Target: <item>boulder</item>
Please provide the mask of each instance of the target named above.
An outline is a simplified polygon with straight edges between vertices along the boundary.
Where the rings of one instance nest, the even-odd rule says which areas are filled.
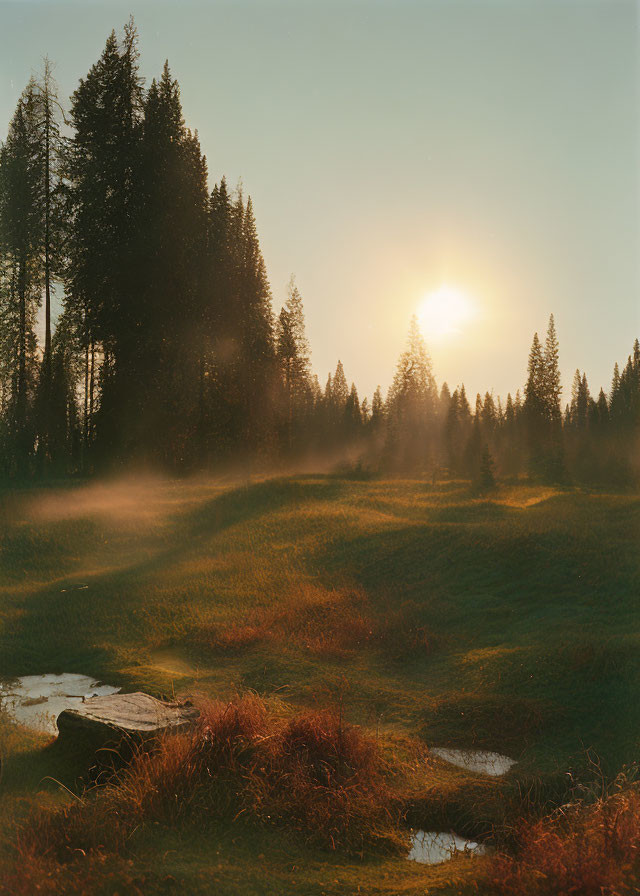
[[[120,742],[125,739],[146,740],[169,730],[185,729],[194,726],[200,711],[188,702],[164,702],[142,692],[126,694],[114,694],[89,698],[76,708],[63,710],[57,718],[57,726],[61,740],[87,740],[103,744]]]

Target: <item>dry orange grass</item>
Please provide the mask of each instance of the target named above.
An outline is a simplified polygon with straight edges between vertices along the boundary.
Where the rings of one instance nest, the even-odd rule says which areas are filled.
[[[337,713],[321,711],[288,717],[270,712],[264,700],[250,694],[234,702],[206,704],[194,732],[168,735],[152,750],[138,752],[129,766],[111,783],[88,792],[62,809],[38,809],[23,826],[18,834],[16,871],[3,882],[5,892],[28,893],[30,884],[56,878],[46,869],[57,868],[63,873],[75,862],[94,864],[106,855],[126,856],[128,842],[135,831],[153,822],[169,826],[207,823],[278,825],[296,831],[304,842],[358,856],[372,849],[394,852],[401,848],[401,806],[391,782],[395,774],[384,760],[376,741],[344,723]]]
[[[623,789],[588,806],[579,804],[565,808],[549,817],[522,825],[516,835],[517,848],[514,855],[499,854],[494,860],[491,878],[496,893],[506,896],[618,896],[640,892],[640,791],[636,785]]]
[[[269,642],[284,644],[293,643],[297,647],[321,656],[341,657],[369,645],[378,646],[397,654],[418,651],[429,653],[434,645],[434,639],[428,630],[412,619],[410,609],[402,608],[386,613],[383,619],[375,612],[365,591],[359,588],[326,589],[306,582],[284,594],[276,606],[267,608],[252,608],[245,621],[230,623],[200,624],[194,638],[200,646],[206,649],[228,651],[242,650],[256,644]]]
[[[200,646],[215,650],[239,650],[261,642],[295,642],[298,647],[320,654],[343,654],[358,648],[373,638],[375,624],[371,617],[366,594],[360,589],[326,589],[304,582],[284,594],[276,606],[265,608],[252,608],[244,621],[227,624],[221,623],[200,626],[196,637]]]

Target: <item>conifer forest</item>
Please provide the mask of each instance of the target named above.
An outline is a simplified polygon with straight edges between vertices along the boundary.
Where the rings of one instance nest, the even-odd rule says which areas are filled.
[[[468,476],[487,484],[496,476],[532,475],[553,481],[637,482],[640,423],[640,345],[629,333],[630,356],[615,360],[610,384],[588,384],[586,374],[576,370],[570,397],[561,395],[558,340],[552,315],[545,333],[534,335],[528,360],[523,358],[523,383],[507,395],[468,395],[463,384],[438,384],[422,334],[414,319],[389,392],[362,397],[340,361],[324,382],[312,372],[310,346],[305,334],[303,299],[292,277],[283,309],[275,310],[251,197],[221,177],[213,186],[196,132],[184,124],[179,87],[167,64],[147,88],[140,78],[136,27],[131,19],[120,38],[112,31],[100,57],[79,84],[69,102],[59,95],[49,61],[23,88],[0,155],[0,457],[3,474],[12,479],[89,474],[140,462],[171,473],[224,469],[241,461],[263,470],[293,465],[348,466],[391,473]],[[59,296],[55,325],[51,302]]]

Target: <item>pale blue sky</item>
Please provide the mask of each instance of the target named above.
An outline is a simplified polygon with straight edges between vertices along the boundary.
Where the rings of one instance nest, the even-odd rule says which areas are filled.
[[[224,173],[252,195],[277,311],[293,271],[304,299],[314,367],[323,382],[340,357],[363,395],[389,385],[410,317],[424,293],[446,281],[474,294],[480,313],[459,336],[430,346],[438,381],[465,382],[470,393],[491,388],[503,395],[522,385],[533,330],[545,330],[549,312],[555,312],[566,388],[577,365],[585,369],[592,387],[608,386],[614,360],[624,361],[640,328],[638,101],[638,5],[624,0],[490,0],[291,2],[160,2],[0,0],[0,119],[3,135],[21,89],[46,53],[55,62],[61,97],[67,98],[101,52],[111,27],[119,30],[132,12],[140,32],[141,70],[149,82],[167,58],[180,83],[186,122],[199,131],[212,185]]]

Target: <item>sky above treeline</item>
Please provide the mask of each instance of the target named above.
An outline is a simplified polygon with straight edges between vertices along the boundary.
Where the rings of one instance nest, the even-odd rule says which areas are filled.
[[[428,341],[437,381],[502,395],[523,386],[533,331],[545,331],[550,312],[555,313],[566,400],[575,368],[585,369],[592,388],[609,387],[614,360],[624,361],[640,328],[638,101],[638,4],[629,0],[356,0],[254,0],[151,2],[108,0],[0,0],[0,121],[3,137],[21,91],[46,54],[52,59],[63,104],[101,53],[111,28],[120,31],[132,12],[139,30],[142,73],[148,83],[161,72],[165,57],[179,82],[186,124],[197,130],[208,161],[210,187],[224,174],[253,197],[261,242],[278,312],[293,272],[304,300],[314,370],[323,384],[339,358],[363,395],[390,384],[410,319],[426,295],[444,284],[465,292],[476,312],[456,331]]]

